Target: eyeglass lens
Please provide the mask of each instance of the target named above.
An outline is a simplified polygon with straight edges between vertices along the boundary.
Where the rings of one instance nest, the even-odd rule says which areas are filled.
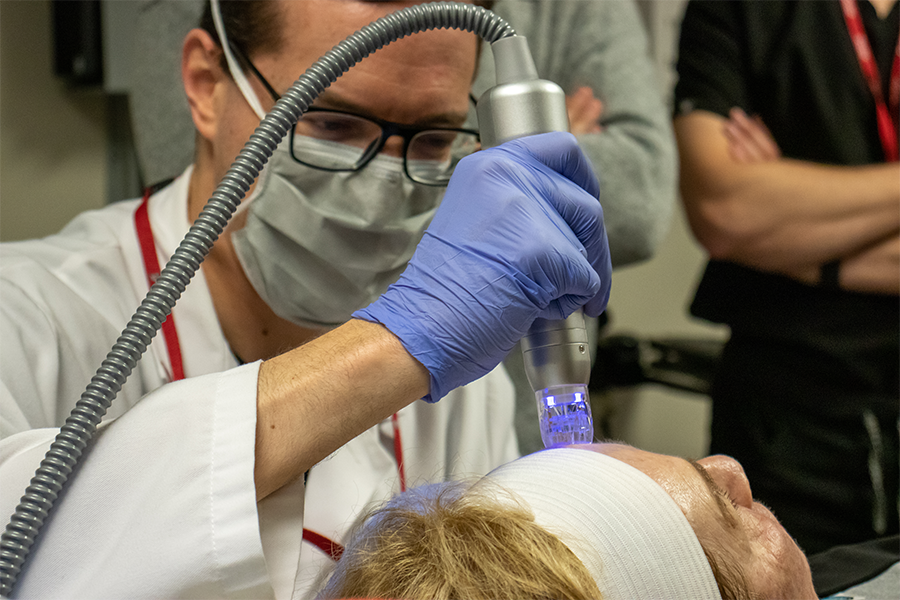
[[[379,124],[364,118],[342,113],[324,112],[309,112],[302,116],[296,126],[291,152],[295,159],[310,166],[333,170],[354,170],[369,159],[372,152],[378,147],[383,131]],[[445,185],[459,160],[478,150],[478,139],[474,133],[435,129],[418,132],[409,140],[406,152],[406,166],[408,175],[415,181],[435,185]]]

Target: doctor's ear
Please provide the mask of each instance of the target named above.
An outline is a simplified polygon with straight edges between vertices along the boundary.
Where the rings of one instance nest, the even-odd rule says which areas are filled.
[[[221,67],[222,50],[209,33],[201,29],[192,29],[187,35],[183,44],[181,70],[183,83],[195,127],[200,135],[208,140],[214,139],[221,107],[223,84],[227,84],[230,76]]]

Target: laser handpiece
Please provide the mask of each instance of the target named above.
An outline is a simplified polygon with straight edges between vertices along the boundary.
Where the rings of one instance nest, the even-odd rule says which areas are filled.
[[[541,435],[545,447],[593,442],[593,425],[587,384],[590,376],[591,363],[583,312],[579,310],[564,320],[537,319],[521,342],[526,374],[537,400]],[[515,138],[542,133],[569,130],[564,91],[556,84],[539,78],[526,39],[520,35],[497,40],[491,44],[498,84],[484,93],[477,103],[477,114],[483,148],[492,147]]]

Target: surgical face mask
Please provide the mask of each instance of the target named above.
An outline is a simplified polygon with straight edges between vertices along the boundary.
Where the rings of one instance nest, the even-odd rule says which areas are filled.
[[[291,158],[286,139],[276,150],[262,174],[247,208],[247,224],[232,236],[236,253],[251,284],[277,315],[299,325],[318,327],[332,327],[346,322],[354,311],[371,303],[399,278],[433,216],[445,189],[415,184],[404,175],[402,159],[379,155],[361,170],[354,172],[327,172],[302,165]],[[340,146],[307,139],[305,143],[321,144],[321,152],[340,152]]]
[[[396,281],[414,252],[443,195],[444,189],[414,183],[404,175],[402,159],[379,155],[358,172],[329,172],[301,165],[290,156],[288,136],[275,151],[259,178],[255,191],[238,209],[248,211],[245,227],[232,235],[233,244],[245,274],[257,292],[279,317],[306,327],[332,327],[348,321],[354,311],[371,303]],[[232,77],[249,105],[262,121],[266,114],[230,49],[217,0],[212,0],[212,15]],[[294,143],[303,144],[304,155],[314,152],[327,163],[329,158],[339,159],[348,148],[321,140],[297,137]]]

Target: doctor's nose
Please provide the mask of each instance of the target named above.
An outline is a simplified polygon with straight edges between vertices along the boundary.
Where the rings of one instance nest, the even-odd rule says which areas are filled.
[[[405,142],[403,137],[399,135],[390,135],[385,141],[380,153],[389,156],[396,158],[402,158],[404,154],[404,146]]]

